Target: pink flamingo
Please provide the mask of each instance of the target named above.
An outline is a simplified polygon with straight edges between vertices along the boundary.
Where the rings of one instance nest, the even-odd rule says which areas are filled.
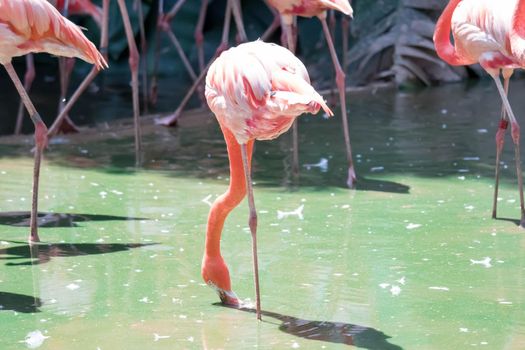
[[[348,166],[348,172],[347,183],[348,187],[353,188],[356,180],[356,175],[353,162],[347,116],[345,80],[345,73],[339,62],[337,55],[326,19],[327,15],[327,10],[336,10],[341,12],[348,16],[352,16],[353,11],[348,0],[268,0],[266,1],[279,12],[281,17],[281,25],[287,41],[288,48],[295,53],[295,20],[296,16],[309,17],[317,16],[321,22],[332,60],[336,73],[336,82],[338,87],[341,107],[343,130]],[[298,149],[298,134],[296,122],[293,127],[293,173],[297,176],[299,170]]]
[[[515,154],[521,209],[520,227],[525,227],[525,212],[520,154],[520,129],[507,97],[509,85],[509,80],[515,68],[525,67],[525,0],[511,0],[503,2],[496,2],[489,0],[451,0],[445,8],[436,25],[434,40],[437,53],[440,58],[452,65],[466,65],[479,63],[494,80],[502,101],[502,115],[496,135],[496,166],[495,175],[496,181],[493,202],[493,218],[496,218],[500,155],[504,144],[504,136],[510,120],[512,140],[515,146]],[[454,37],[454,46],[450,41],[450,31]],[[500,78],[500,71],[504,79],[504,85],[502,85]]]
[[[307,112],[315,114],[322,108],[329,116],[334,115],[323,99],[310,84],[309,76],[302,62],[286,49],[274,44],[269,44],[262,41],[256,41],[239,45],[222,53],[211,66],[207,74],[205,95],[210,108],[216,116],[226,141],[230,165],[230,182],[228,190],[213,203],[208,219],[205,247],[201,273],[205,282],[217,291],[223,304],[240,305],[238,298],[232,290],[228,269],[220,251],[220,242],[222,230],[226,218],[248,193],[249,213],[249,225],[252,237],[252,242],[257,318],[261,319],[256,235],[257,219],[252,186],[250,165],[254,141],[274,139],[289,129],[296,118],[301,114]]]
[[[18,91],[24,103],[35,126],[35,141],[36,145],[33,182],[33,191],[29,241],[39,241],[37,229],[38,201],[38,192],[40,165],[43,151],[47,144],[47,128],[36,110],[15,71],[11,62],[12,58],[34,52],[46,52],[56,55],[68,57],[77,57],[95,65],[99,69],[106,67],[106,62],[93,44],[85,37],[80,28],[65,18],[50,4],[43,0],[0,0],[0,63],[4,66]]]

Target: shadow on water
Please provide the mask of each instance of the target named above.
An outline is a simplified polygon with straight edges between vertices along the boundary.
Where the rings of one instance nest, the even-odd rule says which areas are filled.
[[[42,312],[39,308],[42,304],[41,299],[31,296],[20,294],[5,292],[0,291],[0,312],[5,311],[13,311],[21,313],[29,313]]]
[[[108,244],[104,243],[78,243],[74,244],[62,243],[56,244],[26,244],[0,249],[0,260],[31,259],[20,263],[10,262],[6,263],[7,266],[37,265],[50,262],[52,258],[59,257],[71,257],[115,253],[157,244],[159,243],[149,243],[145,244],[139,243],[112,243]],[[9,241],[13,243],[23,243],[17,242]]]
[[[349,323],[324,321],[315,321],[302,319],[269,311],[261,310],[262,315],[268,317],[281,321],[279,328],[280,331],[299,337],[311,340],[315,340],[324,342],[349,345],[370,350],[402,350],[402,347],[388,342],[389,336],[380,331],[373,328]],[[255,313],[255,310],[250,308],[237,308],[219,303],[215,303],[215,305],[231,308],[246,312]],[[268,321],[263,318],[263,322],[270,322]]]
[[[520,221],[519,219],[515,219],[506,217],[497,217],[493,219],[500,221],[504,221],[512,223],[516,225],[516,226],[520,226]]]
[[[404,185],[404,184],[391,181],[381,180],[372,179],[363,177],[358,177],[357,180],[356,190],[371,191],[384,192],[404,194],[408,194],[410,191],[410,186]]]
[[[38,212],[38,227],[77,227],[77,222],[98,221],[121,221],[148,220],[144,218],[125,217],[108,215],[82,214],[60,213]],[[20,211],[22,212],[0,212],[0,225],[4,225],[24,227],[30,227],[30,212]]]

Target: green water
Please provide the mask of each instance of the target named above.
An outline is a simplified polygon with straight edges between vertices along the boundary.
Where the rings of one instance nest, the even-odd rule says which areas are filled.
[[[357,190],[346,190],[340,120],[306,117],[300,120],[301,164],[317,164],[322,157],[328,160],[327,170],[301,168],[300,187],[293,184],[289,171],[289,136],[257,144],[254,165],[255,196],[259,217],[259,252],[263,321],[257,322],[252,312],[221,307],[214,292],[201,282],[200,271],[208,203],[227,188],[228,167],[224,144],[215,121],[205,113],[188,113],[177,130],[149,126],[145,135],[146,164],[143,170],[134,169],[132,130],[109,130],[55,139],[43,163],[40,207],[43,243],[30,249],[26,243],[32,167],[28,139],[1,139],[0,148],[0,349],[164,349],[471,349],[525,349],[525,232],[516,225],[520,210],[513,165],[513,150],[509,139],[505,148],[498,221],[491,219],[495,134],[499,112],[498,96],[489,81],[474,86],[454,85],[407,94],[386,90],[350,95],[350,123],[359,184]],[[254,299],[249,235],[247,228],[247,206],[244,202],[226,221],[222,248],[232,276],[233,289],[242,299]],[[518,98],[525,85],[519,82],[510,87],[517,116],[525,109],[525,101]],[[304,205],[303,220],[294,214],[279,219],[278,211],[290,212]],[[41,332],[30,345],[23,340],[33,331]]]

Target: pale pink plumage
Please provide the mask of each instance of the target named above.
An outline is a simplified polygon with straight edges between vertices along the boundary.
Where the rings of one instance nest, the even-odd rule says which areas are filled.
[[[333,114],[323,99],[312,87],[306,69],[300,60],[293,55],[290,51],[280,46],[259,41],[242,44],[226,51],[213,63],[208,72],[206,79],[206,97],[209,105],[221,124],[227,127],[235,136],[238,142],[242,144],[252,139],[264,140],[273,139],[289,129],[296,117],[304,112],[315,113],[322,107],[329,116]]]
[[[43,0],[26,0],[22,1],[0,0],[0,63],[9,63],[12,57],[21,56],[33,52],[47,52],[57,56],[78,57],[101,68],[108,66],[104,59],[93,44],[87,39],[78,26],[66,19],[48,2]]]
[[[280,14],[285,15],[295,15],[305,17],[310,17],[317,16],[323,13],[327,10],[331,10],[331,9],[339,11],[349,16],[352,16],[353,12],[348,0],[268,0],[268,3],[276,9],[277,9]]]
[[[89,0],[69,0],[68,5],[68,14],[75,15],[90,15],[100,27],[102,24],[102,9],[94,4]],[[47,0],[61,12],[63,13],[65,4],[65,0]]]

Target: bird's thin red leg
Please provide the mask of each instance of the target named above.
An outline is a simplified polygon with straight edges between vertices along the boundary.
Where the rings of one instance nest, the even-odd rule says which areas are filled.
[[[35,73],[34,59],[32,54],[28,54],[25,56],[26,62],[26,71],[24,77],[24,88],[26,92],[30,90],[35,77]],[[17,135],[21,133],[23,123],[24,111],[24,101],[20,100],[14,133]]]
[[[207,9],[208,7],[208,0],[201,0],[201,6],[197,23],[194,35],[197,48],[199,68],[201,72],[205,66],[204,49],[203,45],[204,41],[203,32]]]
[[[74,67],[75,62],[74,58],[59,57],[59,64],[60,86],[60,94],[58,108],[59,115],[65,106],[67,101],[67,93],[70,81],[71,74]],[[78,128],[68,115],[67,113],[59,127],[60,131],[64,133],[73,133],[78,132]]]
[[[149,101],[151,105],[156,105],[158,97],[158,70],[160,58],[160,35],[163,30],[162,28],[164,17],[164,0],[159,0],[158,5],[158,15],[156,29],[155,31],[153,68],[151,76],[149,97]]]
[[[343,129],[348,165],[348,173],[347,184],[349,188],[353,188],[356,180],[356,175],[353,162],[347,116],[346,99],[345,78],[345,74],[338,60],[337,55],[329,30],[326,20],[326,15],[324,16],[319,16],[330,52],[336,73],[336,80],[339,91],[340,98]]]
[[[172,20],[187,0],[178,0],[173,6],[168,13],[165,14],[164,9],[164,0],[159,0],[158,15],[157,26],[155,36],[155,51],[153,68],[151,81],[150,86],[150,95],[149,99],[151,104],[154,105],[157,103],[158,95],[158,69],[160,57],[160,36],[161,32],[168,30],[167,29],[171,30],[170,25],[171,20]]]
[[[136,0],[135,2],[136,10],[138,14],[139,25],[141,45],[140,55],[141,57],[140,64],[141,68],[142,86],[142,94],[144,113],[148,113],[148,80],[147,69],[148,65],[147,54],[147,43],[145,31],[144,18],[144,13],[141,0]]]
[[[38,234],[38,202],[39,180],[40,168],[43,151],[47,145],[47,128],[30,99],[13,67],[11,63],[6,63],[4,65],[20,96],[35,126],[35,133],[34,133],[36,149],[34,159],[33,187],[31,216],[30,221],[30,231],[29,242],[39,242],[40,240]]]
[[[502,85],[498,74],[491,74],[495,82],[502,100],[511,123],[511,131],[512,139],[514,143],[515,147],[515,152],[516,170],[517,174],[519,191],[520,201],[521,216],[520,221],[520,226],[525,228],[525,210],[523,188],[523,180],[521,168],[520,145],[520,128],[516,118],[515,117]]]
[[[254,278],[256,297],[256,311],[257,319],[261,320],[261,309],[260,292],[259,281],[258,266],[257,243],[256,235],[257,231],[257,214],[255,206],[250,165],[247,144],[241,144],[241,150],[243,165],[245,175],[249,209],[249,226],[252,237],[252,251],[254,274]]]
[[[133,112],[135,132],[135,146],[136,166],[142,166],[142,141],[140,121],[139,90],[138,74],[139,56],[138,50],[135,42],[132,28],[127,9],[125,0],[118,0],[119,7],[124,25],[127,40],[129,49],[129,64],[131,72],[132,97],[133,101]]]
[[[189,101],[204,79],[209,68],[215,59],[227,48],[228,44],[228,37],[231,20],[232,11],[230,2],[228,1],[226,6],[225,19],[222,36],[221,43],[217,49],[214,55],[210,60],[203,71],[199,75],[196,80],[190,88],[175,111],[171,114],[165,117],[157,119],[155,123],[159,125],[170,126],[175,126],[179,117]]]
[[[342,58],[342,66],[344,72],[348,69],[348,47],[349,43],[348,41],[348,37],[350,26],[350,20],[348,16],[342,16],[342,24],[341,22],[342,30],[342,51],[343,49]]]
[[[281,25],[280,15],[277,13],[274,14],[274,19],[270,25],[266,30],[261,36],[260,39],[263,41],[268,41],[268,40],[275,32]]]
[[[295,16],[281,16],[281,27],[283,31],[284,39],[288,48],[291,52],[295,54],[296,46],[296,37],[294,34],[296,24],[296,20]],[[297,183],[299,176],[299,165],[298,124],[297,118],[293,123],[292,128],[292,176]]]
[[[179,55],[188,73],[193,81],[197,80],[197,76],[187,56],[184,52],[182,46],[175,35],[171,29],[172,28],[167,28],[165,31],[170,39],[175,48]]]
[[[173,6],[167,14],[166,12],[166,21],[170,22],[176,15],[182,6],[185,4],[186,0],[178,0]]]
[[[82,94],[99,73],[99,69],[97,67],[93,67],[89,74],[87,75],[71,97],[49,129],[48,136],[50,138],[57,134],[64,119]],[[102,10],[103,14],[101,30],[100,47],[100,51],[107,62],[108,56],[108,45],[109,37],[108,33],[109,15],[109,0],[103,0]]]
[[[238,35],[239,41],[241,42],[245,42],[248,40],[244,25],[244,23],[242,17],[242,12],[240,2],[240,0],[228,0],[232,9],[233,16],[236,24]]]
[[[508,119],[504,105],[502,104],[501,112],[501,116],[498,128],[496,135],[496,156],[495,177],[495,181],[493,203],[492,218],[496,219],[497,215],[497,206],[499,185],[500,169],[500,165],[501,153],[504,145],[504,141],[506,131],[508,127]],[[514,70],[503,70],[504,84],[504,91],[506,96],[508,96],[510,78]]]

